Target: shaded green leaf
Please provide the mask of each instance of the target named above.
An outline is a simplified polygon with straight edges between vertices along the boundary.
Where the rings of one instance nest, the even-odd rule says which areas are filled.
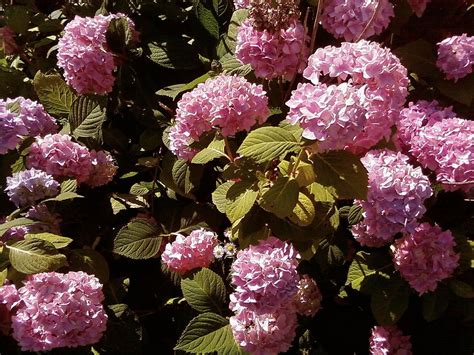
[[[221,277],[212,271],[206,268],[204,268],[188,277],[181,280],[181,286],[183,295],[190,306],[200,312],[212,312],[221,313],[224,306],[225,298],[226,294],[225,289],[225,285]]]
[[[371,302],[371,306],[372,312],[379,325],[393,325],[399,320],[408,307],[410,293],[410,289],[406,282],[400,279],[392,279],[384,283],[382,287],[378,287],[372,295]]]
[[[453,293],[462,298],[474,298],[474,288],[469,284],[465,282],[458,279],[454,279],[449,281],[449,287],[453,292]]]
[[[34,88],[38,96],[40,101],[48,113],[55,115],[67,115],[70,113],[73,102],[76,98],[75,94],[65,82],[59,74],[46,75],[38,71],[33,81]]]
[[[193,157],[192,162],[194,164],[205,164],[217,158],[226,157],[225,151],[224,150],[225,144],[223,140],[215,140],[210,143],[208,147],[205,148],[200,151]]]
[[[120,255],[133,259],[149,259],[157,256],[158,251],[159,252],[162,240],[160,236],[158,228],[144,220],[134,220],[129,223],[119,231],[114,241],[113,252]]]
[[[443,315],[447,308],[449,304],[449,293],[446,287],[442,287],[440,284],[435,291],[423,295],[422,300],[422,312],[424,319],[430,322],[439,318]]]
[[[250,210],[253,206],[256,200],[258,195],[258,191],[256,185],[251,181],[246,181],[238,183],[231,185],[227,191],[226,198],[228,201],[226,208],[226,214],[230,221],[233,222],[245,216]]]
[[[157,44],[149,44],[150,58],[153,62],[163,67],[170,69],[184,70],[195,69],[202,65],[197,52],[196,49],[183,38],[178,37],[169,40],[169,41]]]
[[[347,218],[350,225],[354,225],[362,221],[363,219],[363,211],[364,213],[362,206],[358,205],[354,205],[350,207]]]
[[[230,201],[227,198],[227,193],[230,187],[236,183],[232,181],[227,181],[222,184],[218,186],[214,192],[212,194],[212,202],[221,213],[226,213],[226,211]]]
[[[298,199],[293,211],[289,217],[290,221],[300,226],[309,226],[313,221],[315,217],[315,209],[313,201],[305,194],[299,191]]]
[[[71,270],[79,271],[83,271],[89,274],[94,275],[98,278],[102,284],[106,284],[109,279],[109,268],[108,264],[106,260],[100,253],[95,250],[91,249],[75,249],[72,250],[69,258]]]
[[[265,210],[274,214],[280,218],[284,218],[291,215],[297,203],[299,195],[299,186],[296,180],[288,177],[283,176],[278,179],[262,196],[260,203],[260,206]]]
[[[106,119],[106,98],[95,96],[81,96],[73,102],[69,119],[72,134],[76,137],[102,137],[102,125]]]
[[[71,243],[74,241],[70,238],[58,235],[51,233],[37,233],[33,234],[27,234],[24,239],[33,239],[31,238],[44,240],[52,244],[53,244],[56,249],[60,249],[66,247]]]

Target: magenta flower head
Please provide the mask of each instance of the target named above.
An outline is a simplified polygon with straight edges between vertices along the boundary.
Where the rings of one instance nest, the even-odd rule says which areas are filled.
[[[324,3],[321,19],[323,28],[337,38],[344,38],[345,41],[354,41],[358,39],[364,39],[379,34],[388,27],[391,19],[394,15],[393,5],[387,0],[329,0]]]
[[[402,332],[395,326],[375,326],[372,330],[370,340],[370,353],[373,355],[412,355],[410,336],[404,336]]]
[[[202,134],[216,128],[225,136],[231,136],[241,131],[249,131],[254,125],[264,123],[269,115],[268,100],[262,86],[250,83],[244,77],[220,75],[209,79],[204,83],[199,84],[195,89],[183,95],[177,106],[175,124],[171,129],[169,137],[171,151],[180,158],[189,159],[196,153],[188,146],[194,141],[198,141]]]
[[[92,169],[92,163],[90,154],[87,148],[79,144],[72,141],[70,135],[57,134],[52,135],[48,135],[43,138],[36,138],[36,141],[30,146],[30,150],[27,159],[27,167],[32,168],[41,169],[56,178],[70,177],[76,179],[80,183],[87,181]]]
[[[64,27],[64,35],[59,39],[58,50],[58,66],[64,70],[64,75],[66,82],[70,85],[80,94],[94,93],[102,95],[112,91],[115,80],[113,73],[117,67],[117,63],[114,59],[114,54],[108,49],[107,45],[106,34],[109,24],[112,19],[125,18],[136,40],[138,36],[134,28],[134,23],[126,16],[122,14],[113,14],[108,16],[98,15],[94,17],[81,17],[77,16]]]
[[[237,257],[232,265],[231,270],[232,282],[235,287],[235,291],[230,296],[231,301],[229,307],[235,312],[239,312],[242,310],[249,310],[260,313],[271,313],[283,304],[290,303],[297,291],[299,278],[297,270],[299,255],[297,251],[291,244],[282,241],[274,237],[269,237],[268,239],[260,241],[258,245],[252,245],[245,249],[238,252]]]
[[[427,6],[427,4],[431,2],[431,0],[407,0],[412,9],[415,13],[417,17],[421,17],[423,14]]]
[[[92,168],[90,172],[90,177],[85,183],[90,186],[95,187],[104,185],[110,182],[113,178],[118,168],[112,156],[108,153],[104,151],[98,151],[92,150],[90,153]]]
[[[21,171],[14,174],[6,179],[7,185],[5,191],[11,200],[17,207],[22,206],[30,205],[39,200],[49,197],[53,197],[59,193],[59,183],[50,175],[40,170],[32,168],[32,169]]]
[[[449,118],[425,127],[419,131],[418,135],[414,136],[411,142],[411,154],[419,161],[422,166],[435,172],[437,181],[442,184],[445,190],[455,190],[459,189],[468,192],[474,187],[474,121],[466,120],[458,118]]]
[[[53,117],[48,114],[40,103],[22,97],[18,97],[14,99],[7,99],[6,102],[7,106],[16,113],[28,131],[28,137],[42,136],[55,133],[57,132],[58,128]]]
[[[53,272],[29,275],[23,285],[18,291],[18,298],[14,297],[17,306],[12,309],[12,318],[13,338],[19,343],[22,351],[48,351],[56,348],[85,346],[98,342],[106,328],[107,318],[102,302],[104,298],[101,285],[98,279],[83,272],[71,272],[64,274]],[[1,295],[4,288],[0,288]]]
[[[234,8],[237,10],[241,9],[245,9],[249,8],[250,4],[250,0],[235,0],[233,1],[234,5]]]
[[[474,36],[467,36],[467,34],[461,34],[463,35],[449,37],[438,43],[438,54],[437,65],[440,70],[445,73],[447,79],[453,79],[456,81],[472,73],[474,64]]]
[[[418,226],[413,233],[407,234],[400,239],[396,240],[393,249],[394,252],[393,259],[395,267],[409,284],[414,289],[421,295],[431,291],[435,291],[439,282],[451,276],[458,265],[460,256],[453,250],[456,244],[453,236],[450,231],[442,231],[437,225],[433,226],[427,223],[423,223]]]
[[[278,309],[271,313],[256,313],[249,310],[243,310],[229,319],[233,335],[236,342],[243,350],[253,355],[274,355],[286,352],[290,347],[296,333],[297,321],[296,313],[289,307],[284,307]]]
[[[415,168],[408,162],[409,158],[403,154],[385,150],[369,151],[361,160],[368,172],[369,181],[367,201],[355,201],[364,208],[364,219],[352,228],[352,232],[356,240],[362,245],[373,247],[380,247],[392,241],[395,234],[401,232],[413,232],[418,224],[418,219],[422,217],[425,212],[424,201],[432,195],[432,191],[429,180],[423,173],[420,167]]]
[[[251,20],[246,20],[240,27],[237,35],[236,58],[244,64],[250,64],[256,76],[270,80],[275,78],[280,77],[290,80],[298,73],[302,72],[306,64],[308,53],[307,41],[303,25],[297,20],[292,20],[287,27],[275,30],[260,29],[253,26]]]
[[[298,314],[307,316],[312,317],[321,309],[322,296],[318,287],[316,283],[312,278],[307,275],[303,275],[300,280],[298,284],[298,290],[295,296],[295,304],[296,310]]]
[[[211,231],[207,231],[201,228],[193,231],[186,237],[180,234],[177,235],[175,241],[167,244],[163,253],[162,254],[162,262],[166,265],[168,269],[181,275],[185,274],[190,271],[197,268],[208,267],[214,260],[213,250],[218,244],[217,234]]]

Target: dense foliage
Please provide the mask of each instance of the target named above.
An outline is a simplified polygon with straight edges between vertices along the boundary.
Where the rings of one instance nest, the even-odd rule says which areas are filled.
[[[0,27],[0,354],[46,351],[59,354],[166,354],[170,353],[267,354],[472,354],[474,350],[474,207],[474,73],[474,6],[463,0],[234,0],[2,0]]]

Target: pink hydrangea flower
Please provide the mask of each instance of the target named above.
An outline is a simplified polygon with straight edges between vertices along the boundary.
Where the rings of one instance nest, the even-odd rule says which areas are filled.
[[[298,284],[298,290],[295,296],[295,304],[296,310],[298,314],[307,316],[312,317],[321,309],[322,296],[318,287],[316,283],[312,278],[307,275],[303,275],[300,280]]]
[[[114,161],[113,157],[109,153],[102,151],[98,151],[92,150],[90,153],[92,167],[89,178],[86,182],[87,185],[94,187],[101,186],[106,184],[110,182],[113,178],[118,168]]]
[[[182,275],[194,269],[202,267],[208,267],[214,259],[214,248],[218,243],[217,235],[213,232],[202,229],[198,229],[191,232],[189,236],[186,237],[180,234],[177,235],[175,241],[166,245],[165,250],[162,255],[162,262],[172,271]]]
[[[134,23],[126,16],[122,14],[112,14],[107,16],[102,15],[98,15],[94,17],[81,17],[77,16],[64,27],[64,35],[59,39],[58,50],[58,66],[64,70],[64,75],[66,82],[70,85],[80,94],[92,93],[99,94],[105,94],[112,91],[115,80],[113,73],[118,63],[114,59],[114,54],[110,52],[107,46],[106,34],[110,21],[113,19],[125,17],[135,37],[137,36],[134,27]]]
[[[418,224],[418,219],[422,217],[425,212],[424,201],[432,195],[432,191],[429,180],[423,173],[420,167],[415,168],[408,162],[409,158],[401,153],[397,153],[386,150],[369,151],[361,160],[368,172],[369,183],[367,201],[355,201],[364,208],[364,219],[352,228],[352,232],[356,240],[362,245],[373,247],[380,247],[392,241],[395,234],[401,232],[413,232]]]
[[[427,4],[431,2],[431,0],[407,0],[412,9],[418,17],[421,17],[423,14],[427,6]]]
[[[15,286],[16,285],[5,284],[7,285],[0,285],[0,305],[4,305],[10,311],[19,304],[20,300],[20,298],[17,290]]]
[[[6,179],[7,185],[5,191],[9,198],[17,207],[21,206],[30,205],[39,200],[49,197],[53,197],[59,193],[59,183],[50,175],[40,170],[32,168],[32,169],[21,171],[14,174]]]
[[[458,265],[460,256],[453,250],[456,244],[453,236],[450,231],[443,231],[437,226],[433,226],[427,223],[423,223],[418,226],[413,233],[407,234],[403,237],[395,241],[393,259],[395,267],[409,284],[414,289],[421,295],[427,292],[434,291],[440,281],[450,277]]]
[[[354,142],[346,148],[356,153],[362,153],[369,149],[383,138],[388,139],[391,134],[391,128],[399,114],[407,95],[408,81],[406,68],[402,65],[397,57],[391,53],[389,49],[381,47],[378,43],[363,40],[356,43],[343,42],[340,47],[329,46],[317,49],[314,54],[310,56],[307,68],[303,71],[303,76],[310,80],[316,86],[325,75],[340,81],[349,80],[354,87],[359,87],[364,91],[365,97],[364,106],[367,111],[367,121],[363,131],[355,137]]]
[[[7,99],[6,101],[7,107],[13,108],[17,105],[18,109],[14,111],[17,114],[28,131],[28,136],[33,137],[56,133],[58,128],[53,117],[48,114],[40,103],[22,97],[18,97],[14,99]]]
[[[275,31],[263,29],[258,29],[252,26],[251,20],[247,20],[243,22],[238,31],[237,37],[236,58],[244,64],[250,64],[256,76],[262,78],[271,80],[277,77],[282,77],[290,81],[296,73],[303,71],[306,64],[308,53],[304,27],[299,21],[293,20],[287,27]]]
[[[324,3],[323,11],[321,17],[322,27],[337,38],[344,38],[345,41],[354,41],[358,39],[364,39],[379,34],[388,27],[391,19],[394,15],[393,5],[387,0],[329,0]]]
[[[243,310],[229,319],[233,335],[236,342],[243,350],[254,355],[274,355],[286,352],[290,347],[296,333],[297,319],[296,313],[289,307],[285,307],[277,310],[271,313],[256,313],[249,310]]]
[[[474,36],[467,36],[467,34],[461,34],[463,35],[449,37],[438,43],[438,54],[437,65],[440,70],[445,73],[447,79],[453,79],[455,81],[466,76],[471,73],[472,73],[474,64]]]
[[[343,83],[339,85],[332,85],[328,86],[324,84],[313,85],[309,83],[301,84],[293,91],[290,99],[286,104],[290,109],[288,116],[288,121],[294,124],[299,123],[304,130],[303,135],[305,138],[318,141],[318,151],[343,149],[347,146],[354,144],[355,137],[362,133],[367,122],[368,111],[365,107],[365,93],[363,88],[355,87],[348,83]]]
[[[238,252],[237,257],[232,265],[231,270],[232,282],[235,287],[235,291],[230,296],[230,303],[229,307],[235,312],[239,312],[242,310],[250,310],[261,313],[270,313],[292,299],[298,290],[298,284],[299,278],[297,270],[299,255],[296,249],[290,244],[282,241],[274,237],[269,237],[268,239],[260,241],[258,245],[252,245],[245,249]]]
[[[410,102],[408,107],[401,110],[399,119],[396,120],[397,132],[393,138],[395,144],[399,150],[406,154],[411,150],[411,141],[420,131],[424,126],[428,126],[448,118],[453,118],[457,115],[452,111],[452,107],[444,108],[439,105],[437,101],[426,101],[422,100],[415,103]]]
[[[404,336],[402,332],[395,326],[375,326],[372,330],[370,340],[370,353],[373,355],[412,355],[410,336]]]
[[[184,94],[177,106],[175,126],[170,130],[170,147],[174,154],[181,158],[189,159],[193,153],[193,149],[185,149],[193,141],[198,141],[202,134],[214,128],[219,129],[224,136],[231,136],[241,131],[248,131],[255,125],[264,123],[269,115],[268,104],[268,99],[261,85],[252,84],[242,77],[221,75],[200,84],[192,91]]]
[[[52,135],[48,135],[43,138],[37,138],[35,142],[31,145],[29,153],[27,157],[27,167],[41,169],[50,174],[56,178],[69,177],[75,178],[80,183],[87,181],[92,169],[92,163],[90,154],[87,148],[79,144],[72,141],[70,135],[57,134]]]
[[[0,100],[0,154],[5,154],[10,150],[15,149],[17,145],[21,142],[23,136],[28,136],[28,129],[24,126],[22,121],[18,115],[12,112],[7,108],[6,103],[2,100]]]
[[[107,318],[102,302],[104,298],[101,285],[98,279],[83,272],[71,272],[64,274],[52,272],[28,276],[23,286],[17,291],[20,301],[13,312],[12,318],[13,338],[18,341],[22,351],[48,351],[55,348],[84,346],[98,342],[106,328]]]
[[[234,0],[233,3],[234,3],[234,7],[236,10],[241,9],[245,9],[249,8],[250,4],[250,0]]]
[[[419,161],[421,165],[435,172],[437,181],[443,184],[445,190],[453,190],[460,189],[467,192],[474,187],[474,121],[466,120],[458,118],[449,118],[425,127],[411,140],[411,154]]]
[[[20,50],[15,40],[15,34],[9,26],[5,26],[0,28],[0,49],[7,55],[11,55],[16,53]]]

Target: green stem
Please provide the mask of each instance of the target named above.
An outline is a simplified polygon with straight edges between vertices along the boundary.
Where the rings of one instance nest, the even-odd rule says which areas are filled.
[[[298,168],[300,162],[302,158],[305,153],[305,149],[301,149],[300,153],[298,155],[294,164],[290,164],[288,171],[288,176],[292,177],[293,176],[294,176]]]
[[[234,156],[233,156],[231,148],[228,140],[227,137],[223,136],[225,145],[225,149],[228,157],[231,163],[233,163],[235,160]]]

